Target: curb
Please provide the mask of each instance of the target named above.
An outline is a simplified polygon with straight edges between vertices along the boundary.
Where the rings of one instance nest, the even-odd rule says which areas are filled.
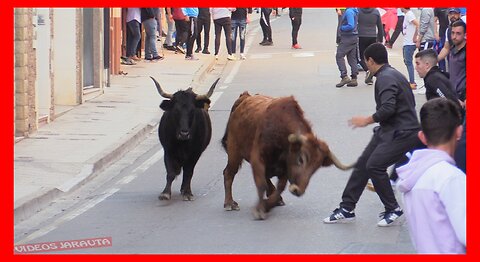
[[[161,113],[153,118],[147,123],[137,125],[118,142],[86,161],[80,173],[70,180],[55,188],[42,190],[24,198],[17,201],[18,205],[14,202],[14,225],[42,210],[56,199],[77,189],[97,176],[103,170],[121,158],[127,152],[136,146],[151,132],[158,126]],[[205,63],[194,73],[191,84],[196,86],[204,80],[215,64],[215,60],[213,57],[209,62]]]

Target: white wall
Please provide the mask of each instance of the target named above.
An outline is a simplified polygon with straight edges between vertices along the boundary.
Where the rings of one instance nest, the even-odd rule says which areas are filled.
[[[55,104],[60,105],[77,105],[76,92],[76,58],[76,21],[76,12],[75,8],[54,8],[54,21],[53,52],[54,88],[54,92]]]

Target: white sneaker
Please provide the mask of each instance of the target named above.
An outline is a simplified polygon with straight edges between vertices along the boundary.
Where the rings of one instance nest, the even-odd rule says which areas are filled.
[[[246,60],[246,56],[242,53],[240,55],[240,59],[242,60]]]
[[[218,60],[219,56],[217,55],[215,55],[215,60]]]
[[[236,60],[235,56],[233,55],[229,55],[228,54],[227,59],[231,61]]]

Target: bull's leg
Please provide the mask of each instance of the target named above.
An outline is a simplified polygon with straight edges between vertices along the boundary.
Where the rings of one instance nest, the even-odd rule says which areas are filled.
[[[254,208],[253,213],[254,218],[258,220],[263,220],[267,218],[266,202],[264,198],[266,192],[268,187],[267,180],[265,176],[265,165],[261,161],[257,152],[252,152],[251,163],[255,183],[257,188],[257,192],[259,199],[258,205]]]
[[[279,177],[278,183],[277,184],[277,188],[269,197],[266,202],[266,208],[267,212],[272,208],[276,206],[281,206],[285,205],[281,196],[281,194],[284,190],[286,186],[287,182],[287,178],[285,177]]]
[[[237,173],[241,163],[242,159],[234,156],[231,154],[229,154],[228,158],[228,162],[223,172],[224,180],[225,199],[224,202],[224,209],[228,211],[236,210],[240,210],[240,208],[237,202],[233,200],[232,191],[232,186],[236,173]]]
[[[267,196],[270,200],[270,196],[277,191],[277,190],[273,184],[270,179],[267,179],[268,187],[267,192]],[[280,195],[278,202],[277,200],[276,206],[284,206],[285,204],[282,197]],[[279,179],[278,185],[280,185],[280,181]]]
[[[171,198],[171,187],[172,183],[177,175],[180,173],[180,165],[173,160],[166,154],[165,155],[164,160],[167,172],[167,176],[166,178],[167,182],[165,187],[163,191],[159,196],[158,198],[161,200],[170,200]]]
[[[194,197],[191,188],[191,180],[193,176],[193,173],[194,167],[196,163],[192,165],[184,166],[183,171],[183,178],[181,188],[181,192],[184,201],[193,201]]]

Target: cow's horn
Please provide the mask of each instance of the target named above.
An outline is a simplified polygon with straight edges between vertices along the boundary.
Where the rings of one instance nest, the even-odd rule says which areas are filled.
[[[174,96],[171,94],[167,93],[163,91],[159,83],[151,76],[150,77],[154,82],[156,86],[157,90],[162,97],[171,99]]]
[[[348,170],[354,167],[356,163],[353,163],[349,165],[345,165],[339,161],[337,157],[330,151],[329,153],[329,157],[332,161],[334,165],[338,168],[342,170]]]
[[[212,85],[207,93],[203,95],[197,95],[196,100],[200,100],[207,99],[212,95],[215,88],[217,84],[220,79],[219,77]]]
[[[288,141],[291,143],[299,142],[303,144],[306,140],[306,137],[300,134],[290,134],[288,137]]]

